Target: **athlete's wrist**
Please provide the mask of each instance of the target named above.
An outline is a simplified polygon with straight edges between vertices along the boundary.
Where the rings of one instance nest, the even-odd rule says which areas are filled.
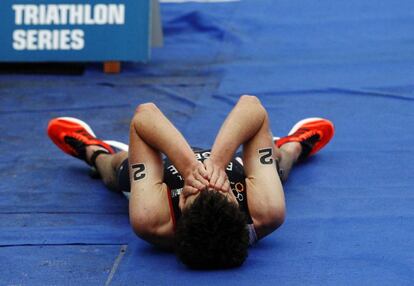
[[[225,169],[228,163],[222,156],[213,155],[213,153],[209,158],[210,161],[211,159],[212,164],[217,167],[221,169]]]
[[[188,160],[188,162],[183,166],[185,166],[180,174],[181,173],[184,179],[185,180],[192,176],[194,171],[198,166],[199,162],[194,158],[194,160]]]

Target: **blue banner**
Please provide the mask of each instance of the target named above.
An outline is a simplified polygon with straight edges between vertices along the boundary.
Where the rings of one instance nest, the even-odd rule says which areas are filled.
[[[8,0],[1,0],[0,5],[0,61],[7,62],[86,61],[145,61],[149,59],[150,53],[150,0],[92,0],[88,1],[62,0],[45,1],[31,0],[22,1]]]

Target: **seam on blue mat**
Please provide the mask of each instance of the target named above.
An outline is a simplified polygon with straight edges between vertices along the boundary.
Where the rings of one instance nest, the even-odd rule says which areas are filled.
[[[122,245],[120,249],[120,250],[119,254],[115,260],[112,268],[110,272],[107,280],[105,284],[105,286],[108,286],[111,282],[115,274],[117,269],[121,262],[123,257],[124,257],[125,253],[126,253],[127,245]]]
[[[129,108],[131,104],[118,104],[120,105],[116,105],[104,106],[106,105],[100,106],[90,106],[82,107],[62,108],[42,109],[37,110],[31,109],[18,110],[0,111],[0,115],[7,114],[13,114],[32,113],[36,113],[55,112],[68,111],[83,110],[106,109],[125,108]]]
[[[217,94],[213,94],[212,97],[216,99],[220,100],[230,105],[230,106],[234,106],[236,104],[237,100],[237,98],[226,97],[226,96],[221,95]]]
[[[51,243],[47,243],[41,244],[43,243],[40,243],[36,244],[10,244],[0,245],[0,248],[19,247],[30,247],[45,246],[49,247],[58,246],[114,246],[125,245],[122,243],[57,243],[55,244]]]
[[[330,94],[334,93],[338,94],[353,95],[363,96],[378,97],[401,100],[410,101],[414,101],[414,97],[396,94],[395,93],[378,91],[373,90],[359,89],[348,89],[344,88],[328,87],[330,88],[318,89],[292,90],[280,90],[272,92],[273,91],[261,92],[257,93],[257,95],[267,96],[284,95],[295,95],[299,96],[319,94]],[[230,96],[236,97],[240,95],[236,94],[228,94]]]
[[[375,91],[371,90],[357,89],[334,88],[328,88],[327,91],[330,92],[330,91],[340,93],[350,94],[361,95],[377,97],[382,97],[386,98],[403,100],[414,101],[414,98],[402,95],[392,93],[388,92]]]
[[[106,215],[123,215],[128,214],[128,211],[122,212],[93,212],[77,211],[79,212],[73,211],[61,211],[63,212],[55,211],[32,211],[12,212],[1,212],[0,210],[0,214],[23,214],[21,215],[28,214],[87,214]]]
[[[155,91],[157,92],[161,92],[166,95],[174,99],[179,101],[179,102],[187,105],[192,108],[194,108],[196,107],[196,103],[183,96],[182,96],[177,92],[173,91],[173,90],[166,87],[160,86],[151,86],[150,88]]]

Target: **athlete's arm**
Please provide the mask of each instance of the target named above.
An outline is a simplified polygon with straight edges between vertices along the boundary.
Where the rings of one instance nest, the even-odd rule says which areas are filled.
[[[170,248],[172,244],[173,232],[173,225],[169,210],[167,187],[163,181],[163,164],[160,153],[166,154],[185,180],[186,188],[198,190],[204,188],[208,182],[200,175],[204,169],[200,170],[200,164],[196,159],[193,152],[182,135],[153,103],[139,105],[131,123],[129,156],[131,185],[130,210],[130,218],[132,226],[137,235],[150,242],[157,245]]]
[[[273,145],[272,136],[270,132],[267,112],[256,97],[252,96],[242,96],[223,124],[215,141],[211,154],[211,163],[207,163],[224,170],[237,148],[243,143],[243,159],[246,176],[247,196],[249,209],[257,234],[259,238],[263,237],[270,233],[283,223],[285,211],[285,205],[283,189],[279,177],[277,173],[273,155]]]

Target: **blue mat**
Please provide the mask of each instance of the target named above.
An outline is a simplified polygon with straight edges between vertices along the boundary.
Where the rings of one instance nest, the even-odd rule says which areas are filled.
[[[414,3],[410,1],[302,1],[246,0],[239,2],[200,4],[162,4],[162,14],[165,30],[165,47],[154,51],[152,62],[147,65],[126,64],[123,74],[112,76],[103,75],[97,67],[90,66],[83,76],[25,76],[5,75],[0,77],[0,147],[2,154],[0,161],[0,285],[271,285],[414,285],[414,178],[413,174],[414,108]],[[209,147],[224,118],[240,95],[246,93],[258,95],[268,110],[275,135],[284,135],[296,121],[306,117],[321,116],[331,119],[336,124],[336,137],[321,153],[294,169],[285,187],[288,219],[280,229],[251,248],[246,262],[241,268],[223,271],[190,271],[176,261],[174,255],[159,251],[134,236],[129,225],[127,201],[121,196],[106,190],[101,181],[89,179],[87,166],[61,153],[47,138],[45,131],[49,119],[58,116],[78,117],[88,122],[100,137],[128,142],[128,125],[136,104],[154,101],[195,146]]]

